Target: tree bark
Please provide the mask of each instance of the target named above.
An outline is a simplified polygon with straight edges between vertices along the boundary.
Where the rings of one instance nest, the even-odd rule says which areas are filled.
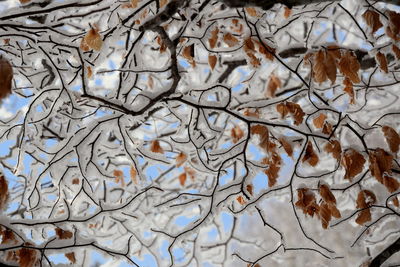
[[[383,251],[374,258],[371,262],[369,266],[370,267],[378,267],[380,266],[393,255],[398,252],[400,251],[400,238],[398,238],[398,239]]]

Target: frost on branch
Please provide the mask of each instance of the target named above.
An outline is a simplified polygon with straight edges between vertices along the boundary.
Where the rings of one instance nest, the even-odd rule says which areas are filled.
[[[400,144],[399,103],[400,15],[397,1],[303,1],[138,0],[126,1],[9,1],[0,1],[0,261],[10,265],[33,266],[54,266],[61,257],[64,263],[79,266],[92,266],[101,257],[104,265],[161,266],[357,266],[367,262],[396,263],[395,250],[399,226],[399,150]]]

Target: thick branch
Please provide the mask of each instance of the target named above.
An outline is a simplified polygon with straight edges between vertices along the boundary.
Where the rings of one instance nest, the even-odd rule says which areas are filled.
[[[400,238],[398,238],[398,239],[383,251],[374,258],[371,262],[369,266],[372,267],[378,267],[380,266],[393,255],[398,252],[400,251]]]

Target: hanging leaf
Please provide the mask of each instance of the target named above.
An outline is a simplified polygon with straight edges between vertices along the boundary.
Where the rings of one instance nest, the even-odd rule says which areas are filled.
[[[372,10],[366,10],[362,16],[368,26],[372,29],[372,33],[374,33],[383,26],[383,25],[380,20],[379,15],[380,14]]]
[[[98,51],[100,51],[103,43],[102,39],[99,33],[98,32],[99,30],[95,24],[95,27],[92,27],[82,40],[80,46],[81,49],[86,52],[87,51],[88,51],[91,49]]]
[[[313,119],[313,123],[315,127],[319,129],[323,128],[324,123],[327,117],[324,113],[320,113],[317,117]]]
[[[176,158],[175,161],[176,159],[176,167],[179,167],[186,161],[187,157],[185,153],[181,152],[180,152]]]
[[[258,15],[256,9],[252,7],[246,7],[245,9],[248,14],[253,17],[257,17]]]
[[[302,209],[304,214],[307,214],[313,217],[314,214],[319,214],[319,207],[317,203],[316,204],[316,199],[314,193],[310,190],[307,188],[301,188],[297,189],[298,199],[298,200],[295,204],[296,207]]]
[[[398,13],[394,11],[387,11],[386,13],[389,18],[389,24],[387,28],[386,27],[386,32],[389,37],[396,41],[399,41],[400,39],[400,13]]]
[[[260,143],[259,142],[260,147],[266,150],[266,151],[270,151],[273,146],[269,140],[269,132],[267,127],[262,125],[253,125],[251,128],[251,134],[255,134],[259,135]]]
[[[347,51],[341,58],[338,64],[338,66],[342,74],[346,77],[353,83],[359,83],[360,79],[358,74],[359,68],[360,70],[360,65],[355,55],[351,51]]]
[[[0,101],[6,97],[10,94],[11,94],[11,90],[13,74],[12,66],[9,61],[2,56],[0,54]]]
[[[383,126],[382,129],[383,132],[390,149],[393,153],[397,153],[399,151],[400,141],[400,135],[392,128],[388,126]]]
[[[73,252],[69,252],[71,253],[65,253],[65,257],[73,264],[77,263],[76,262],[75,253]]]
[[[153,140],[151,143],[150,150],[155,153],[158,153],[163,154],[164,152],[164,151],[160,145],[159,141],[157,140]]]
[[[392,51],[393,51],[395,55],[397,60],[400,60],[400,48],[398,48],[394,43],[392,46]]]
[[[248,108],[246,108],[244,112],[244,115],[249,117],[260,118],[260,114],[258,110],[259,109],[255,109],[255,111],[252,111]]]
[[[326,203],[336,205],[336,199],[332,192],[331,191],[328,185],[324,184],[321,184],[319,188],[319,192],[322,198]]]
[[[330,221],[332,217],[331,210],[328,204],[324,202],[323,201],[320,205],[319,215],[323,229],[327,229]]]
[[[283,137],[279,138],[279,140],[280,143],[283,147],[288,156],[292,157],[293,155],[293,149],[291,144]]]
[[[279,154],[275,152],[273,152],[271,157],[265,158],[264,157],[263,162],[264,164],[268,164],[268,170],[267,168],[264,172],[268,177],[268,186],[271,187],[275,185],[277,181],[279,171],[281,167],[281,164],[282,160]]]
[[[218,38],[219,29],[217,28],[215,28],[215,29],[211,31],[211,38],[209,39],[209,43],[211,48],[215,48],[216,44],[217,44]]]
[[[130,169],[130,177],[133,183],[137,185],[138,184],[137,177],[137,171],[134,165],[132,165]]]
[[[395,196],[392,198],[393,204],[394,206],[399,207],[400,205],[399,206],[399,201],[397,196]]]
[[[397,191],[400,186],[400,184],[395,178],[385,175],[384,174],[383,181],[383,185],[386,187],[389,192],[389,193],[393,193],[393,192]]]
[[[266,97],[271,98],[275,97],[275,93],[277,90],[277,89],[281,88],[282,85],[280,80],[276,75],[272,74],[271,74],[269,78],[270,78],[266,89],[266,94],[265,92]]]
[[[383,173],[387,173],[391,174],[391,172],[393,157],[392,155],[380,148],[378,148],[374,151],[370,151],[369,154],[370,165],[369,168],[372,176],[374,176],[379,182],[383,184]]]
[[[231,135],[233,143],[237,143],[242,137],[243,139],[244,133],[242,129],[241,129],[239,125],[235,125],[231,130]]]
[[[8,187],[8,183],[4,175],[0,175],[0,210],[3,210],[6,206],[6,204],[8,200],[9,194]]]
[[[272,48],[266,44],[258,41],[255,42],[258,44],[258,49],[259,53],[260,53],[267,59],[271,61],[275,60],[274,59],[275,49]]]
[[[17,240],[15,235],[14,232],[7,228],[0,227],[1,244],[11,244],[16,243]]]
[[[183,49],[183,53],[182,54],[185,59],[194,67],[196,66],[194,59],[194,44],[190,44],[192,45],[187,46]]]
[[[79,184],[80,182],[79,178],[73,178],[72,180],[72,184]]]
[[[302,162],[306,162],[313,166],[313,167],[317,165],[319,161],[319,159],[316,153],[314,152],[313,147],[311,142],[309,141],[306,148],[305,153],[303,157]]]
[[[195,180],[195,176],[196,174],[195,170],[189,167],[184,167],[185,173],[190,176],[191,180],[195,181],[193,180]]]
[[[239,204],[243,205],[247,203],[246,202],[243,197],[244,196],[239,196],[235,199],[239,202]]]
[[[239,42],[237,38],[235,37],[230,33],[226,33],[223,37],[224,42],[230,47],[233,47],[234,46]]]
[[[291,15],[292,9],[291,9],[286,6],[284,6],[284,18],[286,19]]]
[[[365,159],[362,154],[351,148],[349,150],[345,151],[343,156],[342,159],[342,164],[345,169],[345,179],[349,179],[350,181],[358,174],[362,171],[365,163]]]
[[[313,77],[315,82],[321,83],[325,81],[327,79],[327,75],[325,67],[325,55],[324,51],[320,50],[314,55],[314,59],[313,72],[314,76]]]
[[[209,55],[208,58],[208,62],[211,68],[211,70],[214,70],[215,66],[217,62],[217,57],[214,55]]]
[[[121,183],[121,186],[125,187],[123,186],[125,186],[124,175],[122,171],[120,170],[115,170],[113,171],[113,175],[114,175],[116,180],[114,181],[117,183]]]
[[[252,197],[253,195],[253,186],[250,184],[249,183],[246,187],[246,189],[249,193]]]
[[[57,235],[59,239],[68,239],[72,238],[73,234],[73,233],[67,230],[63,230],[63,229],[56,227],[58,228],[55,228],[56,235]]]
[[[360,225],[362,225],[369,221],[371,221],[371,213],[369,207],[375,203],[376,202],[376,198],[373,192],[368,190],[363,190],[359,192],[356,203],[356,208],[363,209],[359,214],[356,219],[356,223]]]
[[[36,250],[24,247],[18,250],[17,249],[16,255],[18,259],[19,266],[22,267],[32,267],[36,265],[37,258],[38,254]]]
[[[187,178],[187,175],[185,171],[184,173],[180,174],[178,178],[181,186],[184,186]]]
[[[345,78],[343,82],[344,86],[345,84],[344,92],[348,94],[350,98],[350,104],[355,104],[355,97],[353,87],[353,85],[350,79],[349,78]]]
[[[336,140],[331,140],[330,142],[325,145],[324,150],[328,153],[332,153],[333,157],[339,161],[341,158],[341,151],[342,153],[340,142]]]
[[[328,122],[325,122],[322,129],[322,133],[325,134],[329,135],[331,134],[333,130],[333,126]]]
[[[294,118],[294,123],[295,125],[299,125],[303,122],[303,118],[305,114],[299,104],[298,104],[291,102],[287,102],[283,103],[279,103],[277,106],[277,111],[280,113],[282,118],[284,118],[289,112]]]
[[[385,55],[380,52],[379,51],[376,55],[377,62],[378,62],[381,69],[383,71],[386,73],[388,73],[388,65],[387,60]]]

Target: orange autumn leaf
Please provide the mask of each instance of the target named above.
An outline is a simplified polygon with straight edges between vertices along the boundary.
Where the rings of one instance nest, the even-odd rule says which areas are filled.
[[[79,184],[80,182],[79,178],[76,178],[72,179],[72,184]]]
[[[16,255],[18,258],[18,262],[20,267],[32,267],[36,265],[37,258],[38,254],[36,250],[24,247],[18,250],[17,249]]]
[[[244,205],[246,202],[243,197],[244,196],[239,196],[235,199],[240,203],[238,204]]]
[[[351,148],[345,152],[342,158],[342,164],[345,170],[345,179],[349,179],[350,181],[358,174],[362,171],[366,160],[365,159],[362,154]]]
[[[392,46],[392,51],[393,51],[395,55],[397,60],[399,60],[400,58],[400,48],[398,47],[394,44]]]
[[[217,57],[214,55],[209,55],[208,58],[208,62],[211,68],[211,70],[214,70],[215,66],[217,62]]]
[[[389,18],[389,24],[387,28],[386,29],[387,35],[391,38],[396,41],[399,41],[400,39],[400,13],[398,13],[394,11],[387,11],[386,13]]]
[[[99,33],[97,32],[99,31],[97,27],[95,26],[95,27],[90,29],[89,31],[84,37],[81,42],[80,47],[85,52],[90,50],[91,49],[98,51],[100,51],[103,43],[103,41]]]
[[[336,65],[336,61],[332,54],[327,52],[323,50],[321,50],[314,54],[313,77],[315,82],[321,83],[327,80],[328,79],[330,80],[332,84],[334,84],[336,80],[336,72],[337,74]]]
[[[259,109],[255,109],[255,111],[252,111],[248,108],[246,108],[244,112],[244,115],[250,117],[260,118],[260,114],[258,110]]]
[[[324,150],[328,153],[332,153],[333,157],[339,161],[341,157],[341,151],[342,153],[340,142],[336,140],[331,140],[330,142],[325,145]]]
[[[282,85],[281,81],[276,75],[272,74],[271,73],[270,77],[266,90],[266,94],[265,92],[266,97],[270,98],[275,97],[276,90],[282,87]]]
[[[253,195],[253,186],[250,184],[249,183],[246,187],[246,189],[249,193],[252,197]]]
[[[158,140],[153,140],[151,143],[150,150],[155,153],[158,153],[163,154],[164,152],[164,151],[161,146]]]
[[[363,209],[359,214],[356,219],[356,223],[360,225],[362,225],[371,220],[371,213],[369,207],[375,203],[376,202],[376,198],[375,194],[371,191],[367,190],[363,190],[359,192],[356,203],[356,208],[361,209]]]
[[[288,19],[287,18],[291,15],[292,10],[286,6],[284,6],[284,18]]]
[[[378,29],[382,27],[383,25],[380,20],[379,15],[380,14],[372,10],[366,10],[362,16],[368,26],[372,29],[372,33],[375,33]]]
[[[92,78],[93,74],[92,68],[89,66],[87,66],[87,78],[90,79]]]
[[[223,41],[230,47],[233,47],[234,46],[239,42],[237,38],[235,37],[230,33],[226,33],[223,37]]]
[[[258,15],[256,9],[252,7],[246,7],[245,9],[248,14],[253,17],[257,17]]]
[[[379,182],[383,184],[383,177],[384,173],[386,173],[391,174],[391,170],[392,166],[393,156],[384,150],[380,148],[378,148],[374,151],[370,151],[369,154],[370,165],[369,168],[371,175],[375,177]]]
[[[68,239],[72,238],[73,234],[73,233],[67,230],[64,230],[58,227],[55,229],[56,235],[57,235],[59,239]]]
[[[349,78],[346,77],[343,82],[344,86],[345,84],[344,92],[348,94],[350,98],[350,104],[355,104],[355,96],[353,88],[353,85]]]
[[[138,184],[137,177],[137,171],[135,167],[135,166],[132,165],[130,169],[130,177],[132,181],[134,184]]]
[[[69,252],[71,253],[65,253],[65,257],[73,264],[77,263],[76,262],[76,260],[74,252]]]
[[[242,129],[241,129],[239,125],[235,125],[231,130],[231,135],[233,143],[237,143],[244,135],[244,133]]]
[[[365,209],[360,212],[357,217],[355,221],[357,224],[362,225],[369,221],[371,221],[371,213],[369,208],[367,209]]]
[[[181,152],[180,152],[176,158],[175,161],[176,159],[176,166],[179,167],[186,161],[187,157],[185,153]]]
[[[276,49],[272,48],[266,44],[258,41],[255,42],[258,44],[258,49],[259,53],[260,53],[267,59],[271,61],[273,61],[275,52],[275,50]]]
[[[267,127],[262,125],[253,125],[251,128],[251,134],[255,134],[259,135],[260,143],[259,142],[260,147],[261,147],[267,151],[269,151],[270,147],[269,136],[269,132]]]
[[[319,161],[319,159],[313,148],[311,141],[308,142],[302,161],[302,162],[306,162],[312,166],[314,166],[313,167],[317,165]]]
[[[313,119],[313,123],[315,127],[319,129],[323,128],[323,126],[327,117],[324,113],[319,113],[321,114],[317,116],[317,117]]]
[[[115,170],[113,171],[113,175],[114,175],[116,180],[114,181],[117,183],[121,183],[121,186],[125,186],[124,175],[122,171],[120,170]]]
[[[380,69],[386,73],[388,73],[388,65],[387,60],[385,55],[380,52],[379,51],[376,55],[377,63],[378,61]]]
[[[2,56],[0,54],[0,101],[9,95],[12,91],[11,92],[13,73],[12,66],[9,61]]]
[[[329,135],[332,133],[333,127],[329,122],[325,122],[322,129],[322,133]]]
[[[358,74],[359,68],[360,70],[360,65],[357,58],[352,51],[347,51],[341,58],[338,64],[338,66],[342,74],[346,77],[353,83],[359,83],[360,79]]]
[[[279,113],[280,113],[282,118],[284,118],[288,113],[292,114],[292,115],[294,119],[294,124],[296,125],[300,125],[303,121],[304,116],[305,114],[299,104],[291,102],[286,102],[284,103],[279,103],[276,108]]]
[[[400,141],[400,135],[397,133],[398,132],[389,126],[383,126],[382,129],[383,132],[390,149],[393,153],[397,153],[399,151]]]
[[[336,218],[341,218],[341,214],[339,210],[337,209],[336,205],[330,204],[329,206],[332,216]]]
[[[279,140],[280,143],[283,147],[288,156],[292,157],[293,155],[293,149],[291,144],[283,137],[279,138]]]
[[[178,178],[181,186],[184,186],[187,178],[187,175],[185,171],[184,173],[180,174]]]
[[[211,38],[209,40],[210,47],[213,48],[216,46],[218,40],[218,36],[219,30],[220,29],[216,28],[215,29],[211,31]]]
[[[336,205],[336,199],[332,192],[331,191],[328,185],[324,184],[321,184],[319,188],[319,192],[322,198],[326,203]]]
[[[340,60],[342,56],[341,49],[339,46],[335,45],[329,45],[326,50],[327,54],[328,54],[336,60]]]
[[[190,177],[193,181],[195,178],[196,173],[195,170],[189,167],[184,167],[185,173],[190,176]]]

